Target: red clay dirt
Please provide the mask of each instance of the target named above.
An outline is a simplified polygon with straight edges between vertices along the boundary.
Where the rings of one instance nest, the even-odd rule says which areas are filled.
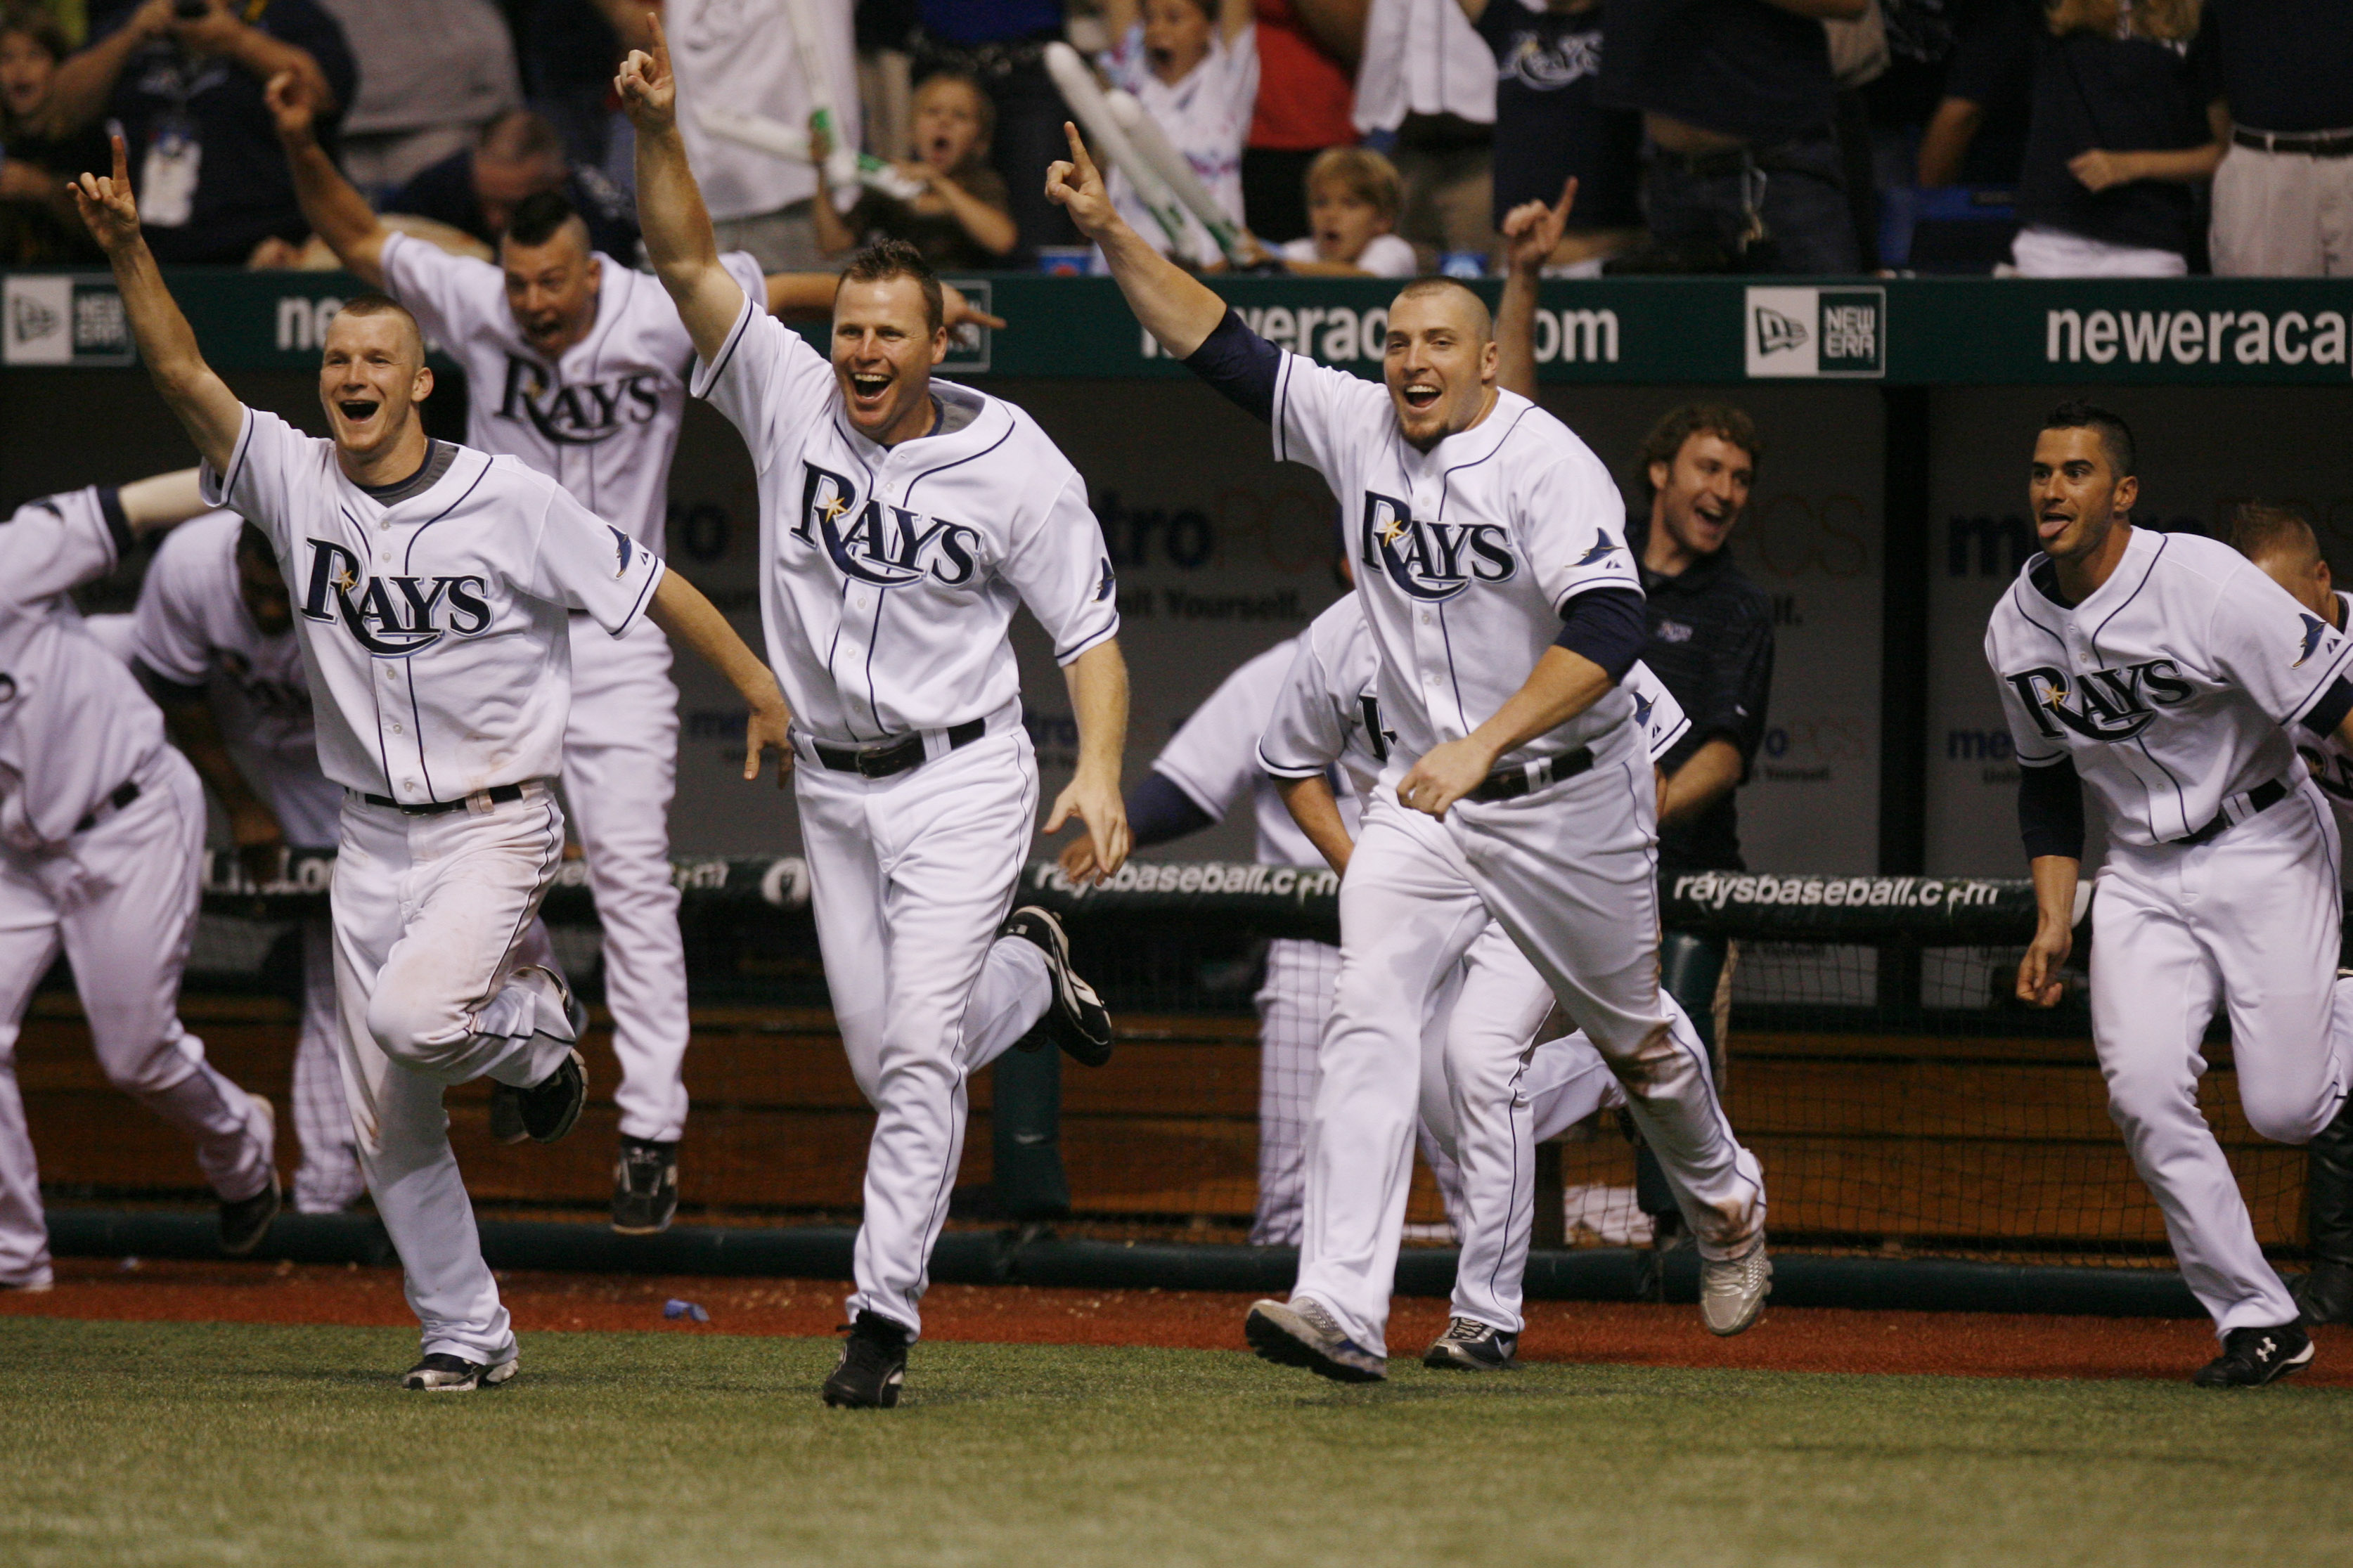
[[[1521,1353],[1528,1361],[1839,1373],[1866,1372],[1983,1376],[2180,1379],[2214,1352],[2208,1325],[2189,1321],[1775,1308],[1749,1332],[1727,1341],[1707,1334],[1691,1305],[1531,1302]],[[98,1320],[408,1327],[414,1324],[394,1270],[264,1263],[148,1261],[128,1270],[113,1260],[63,1259],[48,1293],[0,1292],[0,1314]],[[840,1281],[701,1277],[653,1278],[515,1272],[501,1275],[505,1300],[520,1331],[641,1331],[797,1336],[828,1336],[842,1320]],[[1227,1293],[939,1285],[924,1300],[925,1335],[949,1341],[1238,1350],[1249,1296]],[[1444,1302],[1400,1298],[1388,1330],[1393,1352],[1412,1354],[1445,1326]],[[2298,1384],[2353,1389],[2353,1330],[2318,1329],[2319,1354]],[[708,1325],[664,1320],[662,1306],[670,1298],[699,1303],[711,1314]]]

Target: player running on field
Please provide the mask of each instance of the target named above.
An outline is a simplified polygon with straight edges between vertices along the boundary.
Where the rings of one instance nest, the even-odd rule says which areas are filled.
[[[760,748],[788,740],[776,684],[702,596],[649,552],[521,463],[427,437],[417,405],[433,387],[416,320],[381,295],[351,301],[330,324],[318,386],[332,440],[309,439],[276,416],[245,406],[205,362],[142,237],[119,137],[111,178],[85,174],[76,187],[82,220],[109,253],[143,363],[205,458],[207,499],[231,507],[265,531],[293,597],[324,773],[346,790],[332,900],[343,1068],[371,1195],[404,1265],[408,1299],[423,1325],[423,1358],[403,1379],[411,1389],[470,1389],[512,1376],[518,1352],[447,1136],[444,1087],[489,1076],[530,1138],[551,1142],[571,1129],[586,1094],[576,1007],[560,979],[517,951],[562,857],[563,820],[553,792],[569,702],[570,616],[583,611],[617,638],[647,614],[719,668],[751,707],[746,775],[755,775]]]
[[[1259,1302],[1246,1329],[1261,1355],[1346,1381],[1386,1376],[1384,1331],[1410,1166],[1423,1021],[1432,998],[1491,918],[1520,946],[1628,1089],[1629,1109],[1673,1183],[1703,1255],[1703,1314],[1717,1332],[1739,1331],[1760,1312],[1768,1286],[1761,1172],[1723,1117],[1703,1049],[1659,993],[1653,780],[1620,679],[1636,659],[1645,628],[1617,489],[1598,459],[1557,421],[1495,384],[1495,351],[1485,305],[1461,285],[1437,279],[1408,285],[1390,308],[1385,389],[1267,344],[1206,287],[1154,252],[1115,212],[1073,128],[1070,159],[1050,167],[1047,192],[1100,247],[1138,319],[1170,353],[1273,427],[1276,456],[1314,465],[1342,499],[1366,616],[1380,660],[1380,708],[1396,738],[1341,889],[1343,953],[1335,1014],[1323,1043],[1308,1164],[1308,1224],[1292,1300]]]
[[[1492,1371],[1514,1367],[1522,1319],[1522,1288],[1534,1220],[1534,1148],[1607,1106],[1623,1106],[1624,1093],[1586,1036],[1562,1021],[1550,989],[1502,928],[1491,921],[1468,946],[1460,967],[1435,991],[1422,1036],[1419,1112],[1422,1127],[1457,1172],[1461,1247],[1449,1326],[1423,1354],[1426,1366]],[[1277,779],[1287,811],[1335,869],[1345,873],[1354,847],[1351,824],[1329,781],[1335,766],[1346,775],[1356,805],[1368,800],[1389,757],[1378,695],[1379,662],[1360,602],[1352,595],[1325,610],[1301,638],[1258,749],[1262,767]],[[1690,728],[1684,711],[1648,668],[1637,662],[1623,679],[1653,765]]]
[[[180,984],[197,912],[206,820],[201,786],[187,762],[166,743],[160,716],[121,660],[84,627],[69,590],[112,572],[137,536],[201,511],[193,472],[110,489],[85,489],[28,503],[0,527],[0,1289],[48,1289],[52,1278],[36,1160],[15,1079],[16,1041],[33,992],[61,950],[71,966],[96,1054],[109,1079],[195,1141],[198,1166],[220,1200],[220,1245],[232,1255],[251,1251],[280,1209],[272,1107],[219,1074],[176,1016]]]
[[[2306,1323],[2353,1323],[2353,1116],[2340,1116],[2307,1144],[2306,1214],[2313,1264],[2291,1291]],[[2247,502],[2236,509],[2230,542],[2304,607],[2339,634],[2347,633],[2353,598],[2337,589],[2310,523],[2297,511],[2283,507]],[[2353,832],[2353,746],[2338,736],[2290,731],[2314,780],[2334,810],[2340,841]]]
[[[1064,1045],[1084,1062],[1108,1058],[1109,1018],[1070,982],[1059,928],[1040,910],[1006,911],[1035,827],[1037,776],[1006,629],[1017,604],[1032,611],[1064,668],[1080,731],[1079,765],[1046,824],[1050,833],[1078,815],[1107,871],[1124,861],[1129,836],[1118,787],[1128,699],[1113,572],[1080,476],[1029,416],[1009,404],[931,377],[948,347],[937,283],[913,247],[890,241],[853,258],[834,301],[831,364],[765,311],[723,263],[678,132],[671,67],[656,22],[653,52],[632,51],[616,84],[637,130],[638,211],[649,254],[701,356],[692,384],[743,431],[760,479],[763,614],[770,657],[791,704],[797,800],[828,989],[855,1079],[878,1114],[866,1172],[849,1341],[823,1391],[828,1405],[895,1405],[965,1133],[969,1074],[1010,1039],[995,1024],[1050,972]]]
[[[2069,952],[2084,836],[2083,789],[2097,792],[2109,826],[2091,906],[2098,938],[2089,960],[2093,1036],[2116,1121],[2137,1169],[2159,1206],[2185,1282],[2214,1318],[2223,1351],[2193,1379],[2201,1386],[2255,1386],[2309,1363],[2313,1351],[2293,1300],[2263,1256],[2231,1166],[2197,1102],[2202,1041],[2218,999],[2228,1008],[2240,1101],[2262,1136],[2294,1144],[2344,1136],[2353,996],[2336,977],[2341,914],[2337,826],[2290,740],[2290,730],[2353,738],[2353,641],[2302,607],[2227,545],[2189,534],[2158,534],[2128,521],[2138,491],[2131,432],[2114,414],[2070,403],[2046,419],[2031,460],[2030,503],[2042,547],[1995,609],[1984,640],[2021,764],[2020,818],[2040,910],[2036,934],[2021,964],[2016,990],[2030,1004],[2055,1005]]]
[[[483,452],[509,454],[563,486],[577,501],[658,557],[665,552],[668,480],[681,422],[691,346],[671,302],[653,279],[591,249],[586,226],[560,194],[544,193],[521,202],[501,239],[498,264],[453,255],[385,225],[336,168],[314,134],[312,111],[290,73],[271,81],[267,93],[306,218],[353,274],[396,298],[468,373],[468,442]],[[604,987],[621,1076],[612,1226],[627,1235],[667,1228],[678,1205],[677,1154],[689,1108],[681,1070],[690,1032],[686,976],[667,830],[678,758],[678,698],[668,640],[649,624],[610,637],[584,616],[573,619],[573,698],[564,740],[562,773],[568,816],[583,847],[603,936]],[[723,258],[733,278],[769,309],[821,307],[831,300],[830,276],[764,276],[749,254]],[[523,1131],[503,1116],[491,1131],[503,1142],[522,1142]]]

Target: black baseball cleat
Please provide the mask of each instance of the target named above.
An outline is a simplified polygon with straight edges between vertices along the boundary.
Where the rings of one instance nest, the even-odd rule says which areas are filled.
[[[670,1226],[678,1205],[677,1142],[662,1142],[622,1135],[616,1166],[611,1228],[620,1235],[637,1236],[659,1234]]]
[[[2306,1325],[2353,1323],[2353,1266],[2323,1258],[2315,1261],[2309,1271],[2293,1285],[2291,1292]]]
[[[822,1401],[828,1406],[840,1408],[894,1408],[902,1388],[911,1334],[903,1326],[872,1312],[861,1310],[849,1329],[838,1365],[822,1385]]]
[[[280,1211],[282,1202],[280,1178],[273,1168],[267,1184],[257,1194],[240,1200],[221,1200],[218,1206],[218,1241],[223,1253],[236,1258],[250,1254],[259,1245]]]
[[[503,1361],[481,1364],[448,1352],[429,1353],[402,1376],[402,1386],[406,1390],[432,1392],[464,1392],[500,1385],[514,1376],[519,1368],[519,1357],[511,1352]]]
[[[489,1107],[489,1130],[493,1141],[502,1145],[514,1145],[528,1141],[529,1133],[522,1121],[519,1098],[522,1091],[511,1086],[493,1082]]]
[[[499,1084],[493,1090],[491,1119],[494,1136],[501,1124],[501,1100],[508,1101],[504,1115],[512,1119],[508,1126],[519,1127],[524,1138],[544,1144],[559,1141],[572,1130],[586,1102],[587,1087],[585,1058],[577,1048],[573,1048],[556,1070],[541,1082],[525,1089]],[[522,1140],[502,1136],[501,1142],[515,1142]]]
[[[1430,1344],[1423,1358],[1424,1366],[1437,1370],[1496,1371],[1516,1369],[1516,1335],[1466,1317],[1452,1316],[1445,1332]]]
[[[2310,1364],[2315,1350],[2303,1326],[2293,1322],[2274,1327],[2253,1327],[2230,1331],[2224,1337],[2222,1353],[2194,1374],[2192,1382],[2200,1387],[2252,1387],[2263,1385]]]
[[[1015,909],[999,929],[999,936],[1017,937],[1034,944],[1045,956],[1052,988],[1049,1007],[1035,1028],[1018,1043],[1018,1048],[1034,1050],[1050,1041],[1084,1066],[1100,1067],[1112,1056],[1113,1033],[1111,1016],[1093,987],[1071,971],[1067,936],[1056,916],[1038,905]]]

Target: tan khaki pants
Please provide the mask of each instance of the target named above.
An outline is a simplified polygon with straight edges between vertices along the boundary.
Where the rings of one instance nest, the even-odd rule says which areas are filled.
[[[2224,276],[2339,276],[2353,274],[2353,158],[2316,158],[2306,154],[2267,152],[2233,144],[2221,164],[2213,182],[2211,250],[2214,273]]]

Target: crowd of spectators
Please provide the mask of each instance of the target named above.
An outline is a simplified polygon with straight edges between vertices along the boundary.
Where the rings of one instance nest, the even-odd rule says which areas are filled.
[[[1145,205],[1122,170],[1113,188],[1135,222],[1191,266],[1381,275],[1490,269],[1504,213],[1577,191],[1550,274],[2009,272],[2025,276],[2320,275],[2353,270],[2353,4],[2337,0],[0,0],[0,266],[90,259],[63,185],[122,136],[153,247],[165,262],[327,265],[305,230],[263,97],[271,78],[291,73],[338,163],[372,202],[453,246],[492,247],[519,202],[556,190],[586,217],[599,249],[634,256],[629,133],[610,96],[615,65],[660,13],[687,101],[724,111],[681,123],[722,241],[778,271],[813,268],[874,237],[905,237],[953,270],[1069,262],[1076,237],[1041,187],[1071,113],[1046,62],[1050,45],[1079,47],[1109,91],[1130,93],[1224,213],[1223,223]]]

